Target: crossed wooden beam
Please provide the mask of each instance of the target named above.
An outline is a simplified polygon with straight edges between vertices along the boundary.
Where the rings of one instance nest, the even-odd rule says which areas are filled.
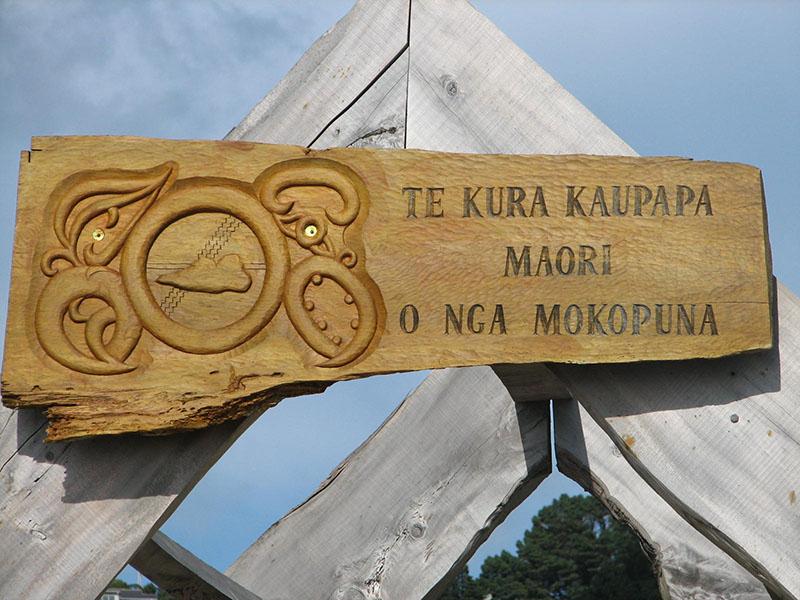
[[[310,498],[270,528],[222,575],[157,531],[199,479],[258,416],[196,432],[151,438],[119,437],[44,444],[45,418],[36,412],[0,408],[0,598],[95,598],[128,561],[161,586],[193,598],[434,598],[490,533],[550,473],[550,399],[552,403],[557,467],[600,498],[613,513],[630,524],[655,558],[664,598],[684,598],[697,588],[718,598],[800,598],[800,522],[796,500],[800,467],[800,326],[800,300],[777,282],[778,343],[771,352],[715,360],[592,366],[544,365],[461,368],[433,372],[368,440],[335,469]],[[361,0],[338,24],[315,43],[288,74],[226,138],[301,145],[406,147],[469,152],[634,154],[632,150],[464,0]]]

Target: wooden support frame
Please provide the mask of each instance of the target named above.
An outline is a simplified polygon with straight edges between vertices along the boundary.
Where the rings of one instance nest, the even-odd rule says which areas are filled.
[[[569,399],[557,403],[554,412],[555,445],[558,469],[601,500],[613,515],[627,524],[634,530],[657,568],[660,589],[664,598],[690,598],[700,589],[709,597],[766,600],[770,597],[757,579],[714,545],[686,521],[645,482],[627,462],[613,442],[577,401]]]
[[[0,555],[0,598],[14,598],[23,589],[28,599],[48,598],[59,590],[78,598],[96,598],[118,571],[171,514],[194,485],[256,417],[255,413],[247,420],[196,432],[161,438],[124,437],[57,444],[44,444],[45,422],[39,411],[13,410],[0,406],[0,536],[5,542]],[[356,46],[363,55],[355,76],[337,78],[336,94],[341,110],[361,96],[389,60],[407,44],[407,18],[404,0],[391,10],[382,10],[383,3],[361,2],[303,56],[279,86],[258,105],[259,142],[311,144],[338,115],[325,110],[331,91],[325,88],[308,92],[306,80],[341,68]],[[279,105],[302,105],[301,98],[325,98],[314,109],[286,114],[276,110]],[[230,133],[227,139],[243,139],[253,128],[245,123]],[[360,35],[368,28],[376,35]],[[47,569],[47,580],[39,575]]]
[[[308,500],[267,530],[225,573],[265,599],[335,597],[436,597],[491,532],[550,473],[549,405],[541,402],[517,404],[489,367],[434,371],[397,409],[377,432],[339,466]]]
[[[542,391],[531,385],[518,392],[519,372],[497,370],[520,400],[527,394],[534,412],[543,396],[563,397],[565,389],[581,403],[606,437],[587,425],[584,412],[553,405],[560,431],[582,430],[592,481],[579,473],[581,438],[557,442],[565,470],[592,488],[610,491],[621,484],[646,496],[652,492],[714,544],[698,543],[708,555],[696,563],[705,574],[747,580],[717,547],[727,550],[748,571],[757,573],[776,597],[789,598],[800,596],[797,553],[785,553],[799,534],[788,473],[797,472],[797,409],[791,405],[800,385],[792,357],[798,356],[796,297],[779,289],[780,347],[768,356],[688,362],[665,374],[655,363],[630,373],[605,367],[556,367],[558,381],[539,375],[538,382],[556,386]],[[369,143],[460,151],[633,153],[627,146],[464,1],[412,0],[397,3],[361,2],[303,58],[282,83],[232,133],[230,138],[321,145]],[[0,434],[0,536],[11,550],[0,553],[0,597],[12,597],[23,588],[29,598],[49,598],[55,590],[68,590],[76,597],[93,597],[162,523],[198,479],[248,423],[144,442],[137,438],[43,445],[43,420],[36,412],[1,409]],[[468,523],[446,554],[422,575],[414,593],[434,597],[486,533],[479,518],[468,520],[470,505],[462,504],[452,510],[454,522]],[[335,90],[337,111],[311,110],[301,116],[280,107],[296,105],[309,92],[304,83],[345,63],[356,43],[361,50],[358,77],[345,77]],[[730,462],[719,478],[731,477],[717,495],[702,493],[708,469],[693,470],[692,444],[716,448]],[[504,499],[483,525],[494,526],[537,478],[502,480],[491,493]],[[694,385],[693,402],[664,411],[652,408],[653,397],[642,396],[642,377],[654,377],[666,398],[684,397]],[[784,490],[783,505],[770,505],[776,516],[741,527],[742,510],[754,515],[761,500],[776,489]],[[631,468],[604,475],[595,450],[612,444]],[[325,504],[337,488],[337,476],[287,519],[299,521],[315,513],[306,506]],[[509,70],[517,77],[516,94],[486,95]],[[337,567],[350,557],[331,555],[328,592],[348,580]],[[463,37],[448,34],[453,22],[486,40],[481,47],[465,47]],[[250,564],[269,560],[264,543],[258,542],[239,559]],[[741,449],[741,439],[757,429],[764,437],[750,458]],[[380,436],[376,434],[349,459],[368,462]],[[449,389],[483,368],[445,372]],[[765,597],[755,588],[718,592],[722,598]],[[394,563],[381,581],[404,585],[401,563]],[[664,577],[663,597],[683,597],[675,578]],[[510,398],[489,372],[483,384],[509,402]],[[270,588],[271,570],[258,581],[251,575],[246,588]],[[635,504],[620,493],[615,504],[636,515]],[[778,453],[783,464],[763,460],[767,452]],[[743,481],[757,481],[746,495],[739,494]],[[38,576],[45,564],[51,574],[45,585]],[[664,384],[664,378],[686,382],[676,388]],[[417,547],[409,540],[404,556],[413,556]],[[280,525],[263,539],[280,537]],[[229,572],[242,585],[236,565]],[[365,28],[380,32],[379,36],[363,35]],[[662,541],[652,536],[664,549],[674,537]],[[728,380],[732,364],[739,379]],[[327,87],[315,97],[335,94]],[[774,382],[765,383],[764,366]],[[345,518],[333,511],[325,519]],[[740,458],[747,467],[736,473]],[[680,438],[679,449],[667,443]],[[403,88],[406,69],[408,97]],[[642,520],[644,531],[655,531]],[[357,579],[358,569],[346,573]]]
[[[190,599],[201,598],[205,600],[259,600],[259,597],[196,557],[190,552],[161,532],[156,532],[137,552],[129,563],[141,573],[145,573],[163,590],[179,599],[185,598]]]

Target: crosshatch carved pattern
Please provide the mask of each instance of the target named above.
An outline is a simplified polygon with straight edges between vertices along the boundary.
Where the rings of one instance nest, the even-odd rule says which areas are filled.
[[[358,175],[344,164],[324,158],[310,157],[282,161],[267,168],[252,182],[213,177],[178,178],[179,164],[170,161],[145,170],[104,169],[77,172],[60,182],[51,194],[52,225],[58,244],[41,255],[40,270],[48,280],[39,297],[35,313],[35,329],[39,343],[48,355],[68,369],[91,375],[116,375],[139,368],[131,356],[145,330],[176,351],[197,354],[224,353],[245,343],[267,327],[282,305],[299,337],[321,357],[316,367],[339,368],[363,356],[378,333],[378,308],[382,303],[378,289],[364,268],[365,259],[344,234],[368,204],[367,188]],[[147,273],[152,247],[174,224],[197,215],[219,215],[220,221],[190,264],[173,264],[173,271],[159,274],[154,284],[169,288],[158,301]],[[180,305],[192,295],[215,295],[226,298],[250,292],[256,297],[250,307],[234,321],[217,327],[199,328],[173,318]],[[315,289],[324,287],[329,298],[335,289],[343,310],[353,312],[350,337],[333,334],[315,304]],[[233,236],[244,230],[255,239],[262,255],[256,265],[228,248]],[[312,203],[283,193],[295,188],[323,188],[338,195],[338,202]],[[257,291],[254,275],[264,276]],[[82,340],[75,340],[75,325],[81,333]]]

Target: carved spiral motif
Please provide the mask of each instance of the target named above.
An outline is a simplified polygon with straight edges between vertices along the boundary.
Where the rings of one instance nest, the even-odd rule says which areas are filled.
[[[41,255],[41,270],[48,279],[40,294],[35,315],[35,330],[44,352],[66,367],[90,375],[113,375],[131,371],[138,367],[129,361],[144,329],[166,345],[189,354],[223,353],[241,345],[266,328],[283,303],[293,327],[310,348],[326,359],[316,366],[330,368],[344,366],[364,355],[376,337],[382,303],[377,287],[365,271],[363,257],[347,243],[345,234],[367,203],[367,188],[351,168],[326,158],[302,158],[278,163],[265,169],[252,184],[232,179],[202,177],[176,180],[178,167],[173,161],[140,171],[114,169],[78,172],[62,181],[51,195],[50,208],[58,246],[50,248]],[[147,261],[156,240],[169,226],[191,215],[217,213],[228,219],[218,230],[229,237],[242,222],[254,235],[263,254],[267,276],[253,304],[243,317],[224,327],[201,329],[178,322],[156,300],[148,282]],[[327,279],[342,290],[344,304],[355,306],[357,317],[350,322],[355,332],[346,343],[338,336],[329,337],[310,316],[307,291]],[[197,266],[238,268],[239,280],[233,284],[206,280],[192,287],[178,274],[158,277],[159,284],[173,286],[172,309],[185,293],[243,293],[249,289],[251,280],[237,255],[205,258],[199,251]],[[341,197],[340,206],[309,207],[280,197],[287,189],[304,186],[324,187]],[[84,344],[73,344],[65,324],[67,318],[83,327]],[[289,239],[310,255],[290,265]],[[105,215],[105,225],[86,235],[92,224]]]
[[[83,267],[79,266],[60,271],[47,283],[40,297],[36,313],[36,331],[41,344],[47,353],[64,365],[80,372],[97,375],[121,374],[132,370],[136,367],[124,363],[138,342],[143,329],[125,292],[119,274],[112,270],[102,267]],[[63,321],[68,315],[74,323],[85,323],[85,340],[92,356],[88,356],[76,348],[66,335],[63,328]],[[90,298],[102,300],[106,305],[89,315],[81,313],[81,303]],[[114,328],[110,341],[104,344],[103,337],[107,327],[113,324]]]

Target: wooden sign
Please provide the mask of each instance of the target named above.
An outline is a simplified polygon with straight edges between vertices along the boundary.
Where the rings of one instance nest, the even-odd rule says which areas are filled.
[[[772,347],[770,260],[761,177],[756,167],[672,158],[476,155],[397,150],[334,149],[325,151],[247,143],[185,142],[129,138],[35,138],[32,151],[23,153],[3,379],[3,401],[10,406],[46,406],[51,419],[50,440],[133,431],[159,432],[200,427],[246,414],[256,404],[321,389],[334,381],[380,373],[465,365],[553,361],[587,363],[714,357]]]

